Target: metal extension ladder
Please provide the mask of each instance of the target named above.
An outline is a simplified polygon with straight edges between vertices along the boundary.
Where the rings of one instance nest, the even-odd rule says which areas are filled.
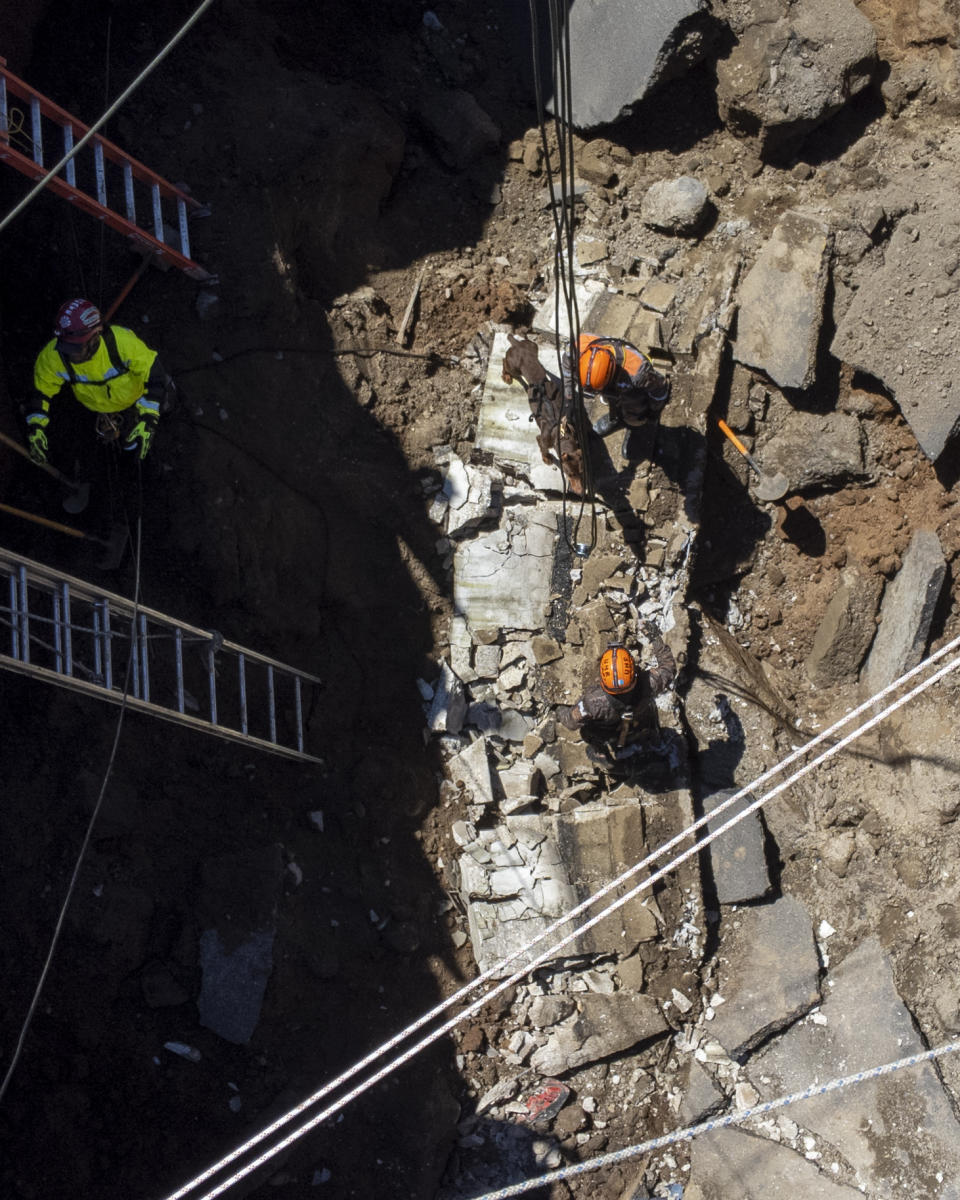
[[[216,278],[191,259],[187,216],[207,215],[208,210],[181,189],[169,183],[97,133],[81,152],[91,157],[70,159],[61,173],[48,179],[48,188],[128,237],[142,252],[182,270],[191,278],[205,283]],[[0,159],[35,181],[49,174],[44,164],[45,132],[60,142],[55,161],[68,153],[89,128],[6,69],[6,60],[0,57]],[[163,200],[176,209],[176,226],[171,228],[179,248],[165,240]],[[108,182],[114,194],[122,193],[125,216],[108,205]],[[138,205],[150,214],[146,229],[137,222]],[[12,97],[25,105],[25,111],[11,104]],[[78,167],[84,179],[78,183]],[[21,150],[13,141],[20,140]]]
[[[0,646],[3,641],[3,625],[9,629],[9,653],[0,653],[0,667],[119,704],[126,688],[128,708],[306,763],[323,761],[304,750],[304,691],[321,680],[223,639],[218,632],[197,628],[11,552],[0,548]]]

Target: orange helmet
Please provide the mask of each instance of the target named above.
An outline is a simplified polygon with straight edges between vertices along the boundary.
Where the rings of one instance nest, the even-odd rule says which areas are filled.
[[[603,689],[610,694],[615,695],[630,691],[636,680],[636,666],[632,656],[625,646],[619,643],[615,643],[608,646],[600,661],[600,676]]]
[[[616,369],[616,359],[611,347],[598,340],[589,344],[581,353],[579,359],[579,373],[582,386],[593,391],[601,391],[612,382]]]

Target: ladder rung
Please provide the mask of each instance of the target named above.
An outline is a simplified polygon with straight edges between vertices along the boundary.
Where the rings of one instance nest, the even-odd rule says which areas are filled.
[[[69,153],[73,148],[74,142],[73,133],[73,129],[71,125],[67,124],[63,126],[63,146],[65,155]],[[65,165],[65,177],[68,184],[72,187],[76,186],[75,158],[71,158]]]
[[[208,680],[210,715],[211,724],[217,725],[218,719],[216,685],[215,644],[212,640],[206,651],[208,671]]]
[[[134,224],[136,223],[136,209],[133,182],[133,174],[131,165],[128,163],[123,164],[123,172],[126,212],[127,220]]]
[[[97,197],[98,203],[104,207],[108,207],[107,200],[106,183],[103,147],[101,142],[94,140],[94,157]]]
[[[5,138],[9,135],[8,100],[7,86],[5,77],[0,76],[0,134]]]
[[[154,229],[154,236],[160,243],[164,243],[164,236],[160,192],[159,184],[152,184],[151,189],[152,205]]]
[[[303,752],[304,741],[303,736],[302,710],[301,681],[300,676],[294,676],[295,703],[295,713],[296,727],[297,749],[301,752]]]
[[[130,643],[128,669],[131,680],[131,690],[134,698],[141,699],[140,682],[139,648],[137,630],[135,621],[131,620],[130,625]]]
[[[142,700],[150,702],[150,686],[148,652],[147,622],[146,615],[140,611],[139,615],[140,635],[141,676]]]
[[[29,604],[26,567],[21,565],[18,572],[19,594],[18,616],[20,623],[21,659],[25,663],[30,663],[29,614]]]
[[[102,628],[104,659],[104,684],[107,691],[112,691],[113,681],[111,627],[109,601],[105,597],[102,602]]]
[[[32,147],[33,159],[39,166],[43,167],[43,152],[41,118],[41,113],[39,101],[35,99],[30,103],[31,113]]]
[[[176,627],[174,633],[177,704],[179,714],[185,713],[185,702],[183,672],[183,632],[180,627]]]
[[[186,258],[190,258],[190,247],[188,227],[186,205],[185,201],[180,197],[177,198],[178,221],[180,240],[180,250],[182,255]]]
[[[268,664],[267,671],[268,696],[269,737],[271,742],[276,743],[277,739],[276,726],[276,711],[274,677],[274,670],[272,666]]]
[[[249,733],[248,722],[247,703],[246,680],[246,663],[245,654],[238,654],[238,677],[240,708],[241,732],[245,734]]]
[[[8,583],[9,603],[11,618],[10,624],[11,632],[11,656],[16,659],[20,659],[18,610],[17,599],[17,583],[15,575],[11,573]]]

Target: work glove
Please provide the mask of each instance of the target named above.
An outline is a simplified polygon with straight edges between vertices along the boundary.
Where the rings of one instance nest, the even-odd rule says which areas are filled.
[[[49,449],[47,436],[45,430],[39,426],[33,426],[29,432],[28,439],[30,458],[37,463],[46,463]]]
[[[123,445],[123,451],[138,452],[141,461],[145,459],[149,451],[152,439],[156,429],[156,421],[150,420],[143,417],[131,428]]]

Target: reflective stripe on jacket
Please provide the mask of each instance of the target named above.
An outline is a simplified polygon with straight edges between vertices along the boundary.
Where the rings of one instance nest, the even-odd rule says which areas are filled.
[[[67,363],[56,349],[56,338],[47,343],[38,355],[34,370],[34,388],[44,397],[43,410],[49,410],[48,401],[59,393],[65,385],[71,386],[75,397],[86,408],[95,412],[118,412],[133,406],[144,394],[147,380],[157,354],[128,329],[118,326],[111,326],[120,363],[113,362],[104,336],[90,361]]]

